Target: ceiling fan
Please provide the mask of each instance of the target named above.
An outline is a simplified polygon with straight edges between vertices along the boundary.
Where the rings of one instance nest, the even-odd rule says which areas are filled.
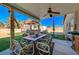
[[[48,13],[44,15],[43,17],[47,16],[49,13],[49,15],[51,18],[53,14],[60,14],[60,12],[52,11],[50,7],[47,12]]]

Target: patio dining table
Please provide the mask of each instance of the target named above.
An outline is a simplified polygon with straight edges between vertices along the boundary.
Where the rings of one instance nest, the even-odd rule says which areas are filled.
[[[38,36],[32,35],[28,35],[30,36],[23,37],[23,39],[33,41],[34,47],[34,55],[37,55],[38,50],[37,50],[36,46],[36,42],[40,40],[42,38],[46,36],[46,34],[39,34]]]

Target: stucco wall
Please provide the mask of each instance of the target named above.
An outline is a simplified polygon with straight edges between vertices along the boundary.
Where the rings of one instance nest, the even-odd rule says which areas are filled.
[[[74,26],[75,14],[73,13],[69,14],[68,13],[64,22],[64,31],[65,33],[71,31],[75,30],[74,29]]]
[[[79,10],[77,10],[75,14],[76,18],[76,22],[75,20],[76,26],[76,31],[78,31],[79,33]]]
[[[74,23],[75,17],[75,13],[71,13],[73,14],[67,14],[66,18],[64,22],[64,29],[65,39],[71,39],[72,41],[72,35],[68,34],[68,32],[73,31],[74,31]]]

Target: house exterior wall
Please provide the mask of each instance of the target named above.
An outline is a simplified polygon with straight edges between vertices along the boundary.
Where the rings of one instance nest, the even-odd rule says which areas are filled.
[[[75,20],[74,22],[75,18],[75,14],[73,13],[69,14],[68,13],[64,22],[64,32],[66,39],[68,39],[66,38],[72,39],[72,35],[67,33],[73,31],[74,31],[74,24]]]
[[[74,30],[74,23],[75,17],[74,13],[70,14],[67,14],[66,18],[64,22],[64,30],[65,34],[67,32],[69,32]]]
[[[79,9],[78,9],[75,14],[76,18],[75,16],[76,21],[75,19],[76,28],[76,32],[77,30],[79,33]]]

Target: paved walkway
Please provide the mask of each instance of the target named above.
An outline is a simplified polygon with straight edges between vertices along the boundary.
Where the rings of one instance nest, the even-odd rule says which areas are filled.
[[[71,48],[72,44],[70,41],[61,40],[53,39],[53,43],[54,41],[55,43],[53,54],[56,55],[77,55],[77,53]]]
[[[69,41],[60,40],[56,39],[53,39],[53,42],[55,42],[54,51],[53,50],[53,55],[77,55],[77,54],[71,47],[72,43]],[[0,52],[0,55],[10,55],[10,49],[8,49],[2,52]]]
[[[10,49],[7,49],[7,50],[0,52],[0,55],[10,55]]]

